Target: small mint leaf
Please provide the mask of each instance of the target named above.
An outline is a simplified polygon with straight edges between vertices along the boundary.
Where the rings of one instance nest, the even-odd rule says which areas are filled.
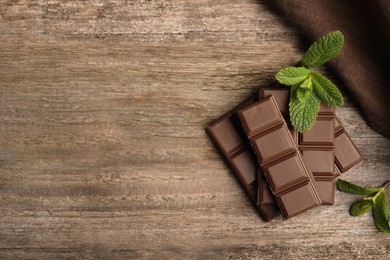
[[[337,186],[341,191],[354,194],[364,195],[368,195],[379,192],[382,189],[380,188],[375,188],[363,187],[356,185],[344,180],[340,179],[337,182]]]
[[[310,74],[306,80],[305,78],[305,81],[300,85],[300,89],[301,88],[309,90],[312,90],[313,88],[312,79],[311,81],[311,77]]]
[[[344,39],[343,35],[340,31],[336,31],[328,34],[324,36],[315,42],[311,45],[306,53],[305,53],[301,62],[304,66],[309,67],[316,67],[328,61],[337,56],[341,49],[344,43]]]
[[[315,122],[320,106],[320,101],[313,91],[309,91],[309,95],[306,100],[301,101],[298,97],[298,90],[301,88],[294,88],[294,90],[292,89],[290,96],[289,111],[290,109],[290,119],[293,126],[296,130],[300,132],[304,132],[308,130],[312,127]]]
[[[303,88],[302,89],[301,87],[297,89],[297,96],[300,102],[306,102],[309,97],[311,93],[311,90]]]
[[[350,214],[353,216],[360,216],[368,212],[371,208],[371,202],[368,200],[360,200],[353,205],[350,210]]]
[[[311,71],[310,70],[303,67],[287,67],[282,69],[276,74],[276,78],[281,84],[289,86],[294,86],[292,85],[298,84],[304,81],[309,75]]]
[[[341,94],[338,88],[329,80],[319,73],[312,70],[311,77],[314,88],[314,90],[319,99],[327,105],[333,107],[338,106],[342,106],[344,102]]]
[[[374,221],[376,225],[382,232],[386,233],[390,233],[389,212],[388,204],[387,199],[384,193],[384,190],[377,195],[377,196],[374,202],[373,203],[373,215]]]

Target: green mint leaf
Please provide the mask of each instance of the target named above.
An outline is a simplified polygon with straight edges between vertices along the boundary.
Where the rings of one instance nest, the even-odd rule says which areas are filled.
[[[303,88],[301,88],[301,87],[297,89],[297,98],[298,98],[300,102],[306,102],[308,99],[311,93],[311,90]]]
[[[340,179],[337,182],[337,186],[341,191],[354,194],[364,195],[368,195],[379,192],[382,189],[380,188],[373,188],[363,187],[356,185],[344,180]]]
[[[371,202],[368,200],[360,200],[353,205],[350,210],[350,214],[353,216],[360,216],[368,212],[371,208]]]
[[[384,193],[384,191],[383,191],[378,194],[376,198],[373,202],[373,215],[374,221],[376,225],[382,232],[386,233],[390,233],[389,212],[388,204],[387,199]]]
[[[309,75],[307,79],[305,79],[303,83],[300,85],[300,89],[301,88],[309,90],[312,90],[313,88],[312,79],[311,81],[311,76]]]
[[[338,88],[329,80],[322,75],[317,72],[312,71],[311,76],[312,81],[314,88],[313,88],[316,94],[320,100],[326,104],[326,105],[335,107],[336,106],[342,106],[344,102],[341,94]]]
[[[289,108],[290,112],[290,120],[293,126],[296,130],[300,132],[304,132],[308,130],[312,127],[315,122],[320,106],[320,101],[313,91],[309,91],[309,96],[301,102],[302,98],[298,98],[298,90],[301,89],[296,87],[291,89],[290,98]]]
[[[328,34],[324,36],[311,45],[310,47],[303,57],[301,62],[304,66],[309,67],[316,67],[330,60],[336,56],[340,51],[344,43],[344,39],[343,35],[340,31],[336,31]]]
[[[292,86],[300,83],[304,81],[309,75],[311,71],[312,70],[307,69],[303,67],[287,67],[282,69],[276,74],[276,78],[280,83],[288,86]]]

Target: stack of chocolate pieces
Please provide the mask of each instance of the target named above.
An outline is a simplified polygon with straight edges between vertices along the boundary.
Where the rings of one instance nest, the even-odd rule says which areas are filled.
[[[363,159],[360,153],[335,115],[335,109],[322,104],[315,123],[310,130],[304,133],[299,133],[290,126],[288,117],[289,87],[275,83],[268,87],[260,88],[258,94],[243,102],[206,128],[207,133],[237,178],[264,220],[270,221],[281,213],[284,219],[290,218],[318,205],[334,205],[335,178],[349,169]]]

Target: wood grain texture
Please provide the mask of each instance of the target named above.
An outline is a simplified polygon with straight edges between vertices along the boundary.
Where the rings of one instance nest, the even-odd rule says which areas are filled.
[[[127,259],[131,258],[162,259],[198,258],[217,259],[257,258],[262,259],[346,259],[389,258],[390,236],[382,234],[376,229],[369,214],[359,218],[350,217],[347,209],[358,197],[337,192],[334,207],[320,207],[284,222],[280,217],[268,224],[262,221],[204,132],[205,126],[256,91],[258,86],[269,84],[278,68],[297,62],[303,50],[296,31],[273,12],[268,1],[199,0],[69,1],[0,0],[0,259],[51,259],[65,258],[94,259]],[[390,142],[368,128],[346,92],[347,104],[336,113],[365,157],[365,161],[344,175],[345,179],[364,185],[379,185],[390,177]]]

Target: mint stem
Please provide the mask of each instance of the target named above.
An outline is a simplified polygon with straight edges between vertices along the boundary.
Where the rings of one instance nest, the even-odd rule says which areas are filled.
[[[390,180],[386,181],[386,183],[381,187],[386,191],[390,186]]]

